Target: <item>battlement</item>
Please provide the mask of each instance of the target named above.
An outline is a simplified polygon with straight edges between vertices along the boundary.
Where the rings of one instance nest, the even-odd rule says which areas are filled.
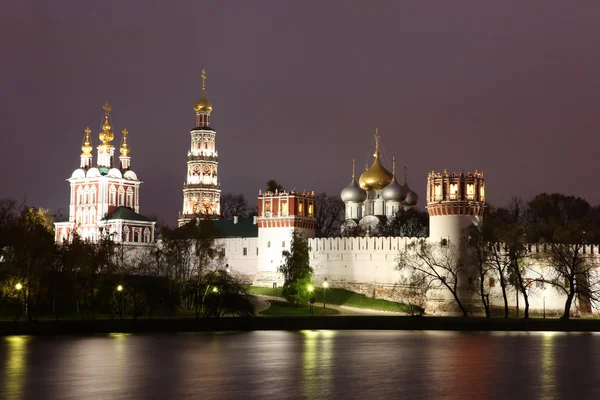
[[[443,173],[429,172],[427,180],[427,205],[443,202],[474,202],[485,203],[485,183],[483,173],[477,171],[473,174],[469,171],[466,175],[462,170],[459,174],[455,173],[449,174],[445,169]]]

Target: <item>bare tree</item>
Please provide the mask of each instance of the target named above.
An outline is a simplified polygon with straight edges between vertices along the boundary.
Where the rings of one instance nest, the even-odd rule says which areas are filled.
[[[401,252],[398,260],[397,269],[402,271],[405,270],[412,274],[418,274],[428,288],[439,289],[445,288],[450,292],[454,299],[456,304],[464,316],[468,316],[467,311],[460,298],[459,293],[460,285],[460,278],[464,275],[465,271],[464,267],[460,259],[460,250],[458,245],[450,243],[445,245],[429,243],[426,239],[420,239],[410,244],[407,252]]]
[[[245,218],[249,215],[250,209],[248,203],[243,194],[233,195],[235,194],[226,193],[221,196],[220,204],[221,212],[221,219],[230,219],[236,216],[240,218]]]
[[[482,226],[471,225],[467,230],[468,240],[465,241],[469,264],[475,267],[477,279],[473,287],[474,291],[481,299],[484,309],[486,318],[490,318],[490,305],[489,301],[490,291],[489,284],[486,289],[485,281],[492,269],[489,262],[488,245],[485,240],[484,234]]]
[[[323,236],[328,237],[340,236],[340,228],[343,221],[345,204],[338,196],[330,196],[326,193],[321,193],[316,196],[316,211],[317,229]]]

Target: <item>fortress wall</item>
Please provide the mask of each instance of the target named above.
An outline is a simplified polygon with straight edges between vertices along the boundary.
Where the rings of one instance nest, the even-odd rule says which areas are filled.
[[[225,263],[229,265],[231,273],[249,276],[253,276],[257,274],[258,258],[257,252],[258,244],[258,239],[254,237],[250,238],[224,238],[216,240],[217,246],[221,246],[225,251]],[[244,249],[246,249],[246,253],[244,256]]]

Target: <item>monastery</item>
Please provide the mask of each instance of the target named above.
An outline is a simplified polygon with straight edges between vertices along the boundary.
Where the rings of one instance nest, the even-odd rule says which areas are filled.
[[[392,217],[401,209],[409,209],[418,206],[419,196],[407,185],[406,168],[402,185],[397,180],[394,159],[391,172],[384,166],[381,158],[379,132],[375,131],[375,148],[372,165],[363,172],[357,181],[353,164],[351,183],[341,190],[341,198],[345,204],[345,219],[341,230],[347,234],[359,228],[367,235],[350,237],[316,238],[315,193],[292,191],[258,192],[258,216],[247,219],[220,220],[211,218],[220,214],[220,187],[218,176],[217,132],[211,127],[212,104],[206,96],[206,73],[202,71],[202,97],[194,104],[195,126],[190,132],[191,140],[187,156],[187,174],[183,189],[183,204],[178,216],[179,227],[197,218],[210,218],[219,244],[222,248],[230,271],[245,277],[255,285],[271,287],[284,284],[278,268],[283,262],[282,251],[289,250],[292,233],[295,229],[308,239],[310,260],[316,286],[327,280],[330,287],[341,287],[370,296],[403,301],[401,283],[406,276],[397,267],[399,254],[420,238],[371,236],[380,221]],[[104,122],[100,129],[96,165],[92,159],[91,129],[86,128],[79,167],[70,175],[69,220],[56,223],[56,241],[60,243],[71,240],[75,231],[84,239],[96,241],[105,235],[126,245],[139,248],[160,245],[155,239],[155,222],[139,213],[139,187],[142,182],[132,170],[127,130],[123,128],[118,165],[114,165],[114,137],[110,112],[112,107],[107,103],[104,107]],[[429,217],[429,241],[446,246],[459,242],[466,227],[482,223],[485,207],[485,182],[483,172],[451,174],[430,172],[424,197]],[[539,285],[531,285],[530,304],[532,310],[561,310],[564,305],[564,296],[553,289]],[[442,313],[452,301],[451,294],[438,290],[428,297],[426,311],[430,313]],[[492,305],[503,306],[503,300],[495,278],[489,277],[486,283]],[[524,305],[524,299],[509,287],[510,306]],[[599,254],[598,246],[589,246],[588,254]],[[534,245],[532,253],[539,251]]]

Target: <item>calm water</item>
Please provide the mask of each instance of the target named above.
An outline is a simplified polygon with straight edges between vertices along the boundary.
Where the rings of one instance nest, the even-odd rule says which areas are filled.
[[[281,331],[218,334],[140,335],[118,335],[83,337],[0,337],[0,399],[172,399],[179,398],[202,399],[327,399],[332,398],[355,399],[401,398],[408,399],[600,399],[600,334],[516,333],[471,333],[328,331],[285,332]]]

